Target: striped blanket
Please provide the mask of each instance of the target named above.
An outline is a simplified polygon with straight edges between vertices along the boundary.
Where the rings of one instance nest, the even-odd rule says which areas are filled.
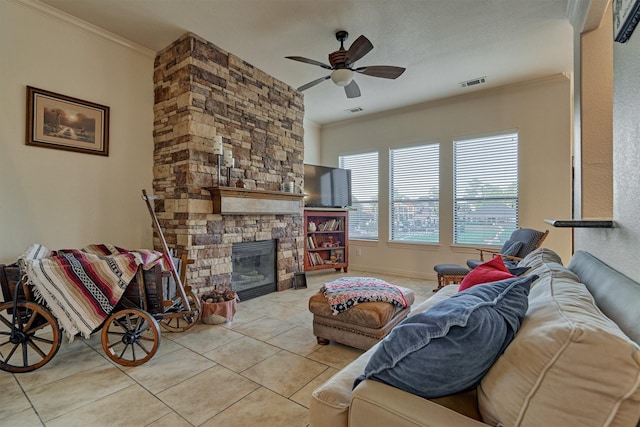
[[[19,260],[38,300],[45,302],[70,340],[78,333],[87,339],[113,311],[141,264],[145,270],[159,263],[165,271],[171,267],[162,253],[150,250],[141,250],[131,251],[108,244],[91,245],[79,250],[65,250],[51,251],[38,243],[28,249]]]
[[[398,287],[387,283],[381,279],[366,277],[344,277],[325,284],[320,290],[324,295],[332,310],[332,314],[335,315],[345,311],[359,303],[368,302],[387,302],[392,304],[397,307],[404,308],[408,305],[404,296]]]

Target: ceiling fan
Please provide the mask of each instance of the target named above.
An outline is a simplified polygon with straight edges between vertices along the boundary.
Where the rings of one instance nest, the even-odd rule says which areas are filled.
[[[312,81],[298,88],[299,91],[303,91],[312,87],[326,80],[331,79],[336,85],[344,87],[347,98],[354,98],[359,97],[361,93],[357,83],[353,79],[354,73],[358,73],[380,78],[394,79],[400,76],[405,70],[405,68],[393,66],[366,66],[355,68],[352,67],[354,63],[360,59],[373,49],[373,45],[365,36],[361,35],[355,40],[347,51],[344,47],[344,42],[348,37],[348,32],[342,30],[336,32],[336,38],[340,43],[340,49],[329,54],[328,57],[330,65],[315,60],[297,56],[288,56],[285,58],[293,60],[316,65],[328,70],[332,70],[331,74]]]

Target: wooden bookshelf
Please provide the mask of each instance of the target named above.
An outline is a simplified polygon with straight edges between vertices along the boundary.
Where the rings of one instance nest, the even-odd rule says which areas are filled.
[[[305,248],[304,267],[305,271],[311,271],[329,269],[341,270],[346,273],[348,268],[348,212],[344,210],[316,209],[306,208],[304,212],[305,240]]]

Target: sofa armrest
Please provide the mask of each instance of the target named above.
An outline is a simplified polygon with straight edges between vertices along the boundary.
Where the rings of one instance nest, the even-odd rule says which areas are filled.
[[[413,427],[417,426],[430,427],[454,426],[459,427],[486,427],[488,425],[432,401],[414,395],[396,388],[371,380],[364,380],[352,392],[349,414],[349,427],[381,425],[387,425],[397,427]],[[468,408],[469,412],[478,411]]]

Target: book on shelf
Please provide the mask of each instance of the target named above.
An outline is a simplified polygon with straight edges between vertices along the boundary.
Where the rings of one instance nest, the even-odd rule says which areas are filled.
[[[308,236],[307,241],[307,248],[311,249],[315,249],[317,246],[317,245],[313,236]]]
[[[331,231],[342,231],[343,227],[343,220],[344,219],[341,218],[337,219],[330,219],[323,223],[321,223],[317,226],[317,230],[320,231],[324,232]]]
[[[314,266],[319,265],[323,265],[325,262],[323,258],[317,253],[313,252],[310,252],[307,254],[308,256],[309,265]]]

